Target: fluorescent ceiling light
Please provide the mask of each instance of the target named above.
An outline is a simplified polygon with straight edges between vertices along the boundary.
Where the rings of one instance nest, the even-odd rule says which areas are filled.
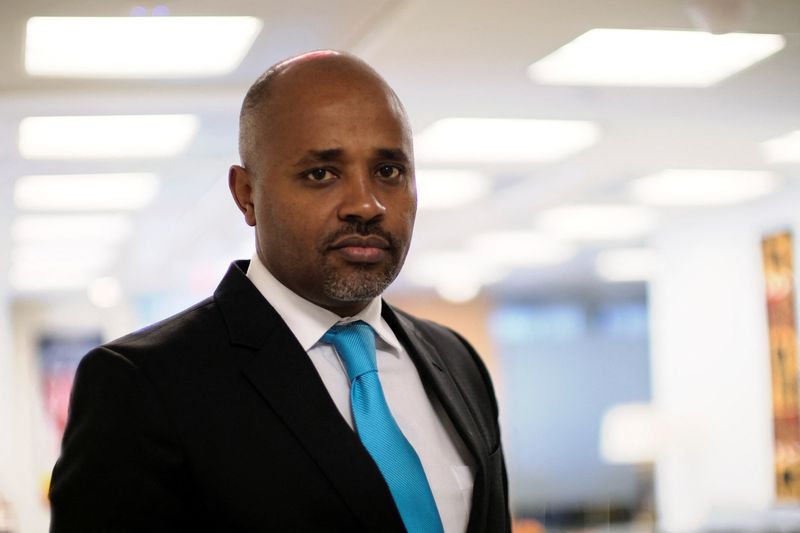
[[[490,192],[492,185],[488,177],[476,172],[457,170],[416,170],[416,181],[418,200],[418,209],[423,210],[432,210],[453,208],[468,204],[486,195]]]
[[[420,285],[434,288],[439,296],[445,300],[456,303],[466,302],[477,296],[483,285],[499,281],[507,272],[481,256],[462,251],[438,251],[436,252],[426,252],[411,258],[404,270],[404,275],[409,277],[412,282]]]
[[[32,270],[26,267],[13,266],[9,271],[9,280],[11,287],[18,291],[25,292],[30,292],[64,290],[75,290],[85,288],[94,276],[91,272],[80,270],[69,270],[65,269],[55,270]]]
[[[654,228],[656,220],[653,212],[642,206],[599,204],[582,204],[553,208],[545,211],[538,215],[535,222],[540,229],[550,232],[563,238],[581,240],[607,240],[628,239],[642,237]]]
[[[164,157],[173,156],[185,150],[198,130],[198,118],[192,115],[131,115],[127,116],[79,116],[29,117],[22,120],[19,127],[19,150],[22,156],[29,159],[58,159]]]
[[[507,269],[498,265],[489,258],[465,251],[444,250],[415,254],[407,260],[402,274],[417,285],[435,287],[449,284],[459,284],[473,281],[481,285],[498,281],[507,274]]]
[[[501,265],[509,267],[537,267],[550,266],[562,263],[573,257],[577,251],[573,246],[551,236],[537,232],[525,231],[499,231],[480,233],[471,242],[471,251],[480,256],[490,258]]]
[[[549,266],[566,261],[574,255],[575,251],[572,246],[545,235],[523,231],[498,231],[479,234],[470,241],[470,246],[466,250],[432,251],[412,255],[406,263],[403,273],[411,282],[422,286],[433,287],[443,299],[454,302],[463,302],[471,299],[477,295],[482,286],[500,281],[508,274],[510,269],[517,267]]]
[[[465,251],[443,250],[430,252],[425,252],[413,255],[407,263],[404,272],[412,282],[422,285],[432,285],[442,279],[459,273],[468,272],[473,274],[483,282],[488,283],[499,281],[508,271],[500,267],[489,258]]]
[[[62,272],[79,273],[95,276],[110,265],[103,263],[97,263],[90,259],[75,258],[65,259],[53,257],[48,262],[42,263],[16,263],[12,264],[12,268],[27,272],[36,272],[43,277],[48,276],[52,273]]]
[[[23,215],[18,217],[13,221],[11,231],[13,240],[20,243],[50,241],[61,242],[88,241],[98,244],[113,244],[124,240],[131,233],[131,222],[126,216],[115,214],[95,215]]]
[[[598,275],[605,280],[615,282],[645,281],[651,278],[656,266],[656,256],[653,250],[644,248],[625,248],[602,251],[598,254],[595,261],[595,269]]]
[[[25,68],[30,75],[39,76],[104,78],[175,78],[225,75],[236,69],[253,44],[263,25],[262,21],[253,17],[34,17],[28,20],[25,47]]]
[[[736,204],[769,194],[777,188],[778,180],[773,173],[761,171],[669,169],[634,181],[630,184],[629,189],[634,198],[643,203],[659,206],[699,206]]]
[[[480,292],[482,285],[478,279],[473,277],[456,275],[440,282],[435,287],[437,294],[444,300],[454,303],[465,303],[475,298]]]
[[[697,31],[618,29],[597,28],[589,31],[528,67],[528,76],[539,83],[562,85],[704,87],[712,85],[781,50],[786,43],[782,35],[737,33],[718,35]]]
[[[415,152],[418,160],[425,163],[445,162],[480,163],[516,163],[552,161],[562,159],[596,143],[599,137],[599,130],[594,123],[583,121],[481,118],[446,118],[435,122],[415,138]]]
[[[155,174],[138,173],[118,174],[43,175],[24,176],[18,179],[15,185],[14,198],[17,209],[26,210],[128,210],[139,209],[147,205],[157,194],[159,183]]]
[[[81,289],[111,265],[116,257],[113,249],[101,243],[70,242],[52,241],[20,244],[15,246],[11,254],[10,282],[15,289],[21,291],[61,290],[66,289]]]
[[[38,265],[49,268],[56,263],[61,266],[69,266],[77,268],[94,270],[104,268],[111,265],[115,258],[114,249],[105,244],[83,243],[55,241],[34,241],[16,245],[11,252],[12,265],[29,267]]]
[[[767,160],[772,163],[793,163],[800,162],[800,130],[796,130],[768,141],[761,143],[761,148]]]

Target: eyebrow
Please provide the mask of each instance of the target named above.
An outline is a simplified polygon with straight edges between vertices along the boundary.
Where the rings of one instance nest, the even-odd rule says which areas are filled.
[[[394,149],[388,148],[381,148],[374,151],[379,158],[402,162],[406,164],[410,162],[410,158],[405,151],[399,148]]]
[[[345,158],[345,150],[338,148],[330,148],[332,149],[312,150],[307,151],[296,163],[299,167],[312,164],[339,161]],[[375,156],[380,159],[384,159],[402,162],[407,164],[410,160],[405,151],[399,148],[379,148],[374,151]]]
[[[332,148],[333,149],[313,150],[309,150],[298,160],[297,165],[306,165],[321,162],[327,162],[341,160],[344,153],[342,149]]]

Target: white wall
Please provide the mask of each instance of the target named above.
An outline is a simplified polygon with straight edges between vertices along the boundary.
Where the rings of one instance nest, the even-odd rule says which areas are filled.
[[[11,328],[6,296],[6,288],[4,283],[0,281],[0,499],[6,502],[12,512],[19,498],[15,488],[13,473],[14,455],[13,456],[14,415],[13,402],[12,357]],[[11,520],[8,516],[3,520]],[[14,524],[2,524],[8,526]]]
[[[654,403],[664,417],[669,432],[664,451],[656,466],[656,495],[661,527],[665,532],[690,532],[730,515],[757,514],[770,509],[774,500],[770,370],[765,297],[760,246],[762,235],[786,228],[794,230],[795,268],[800,260],[800,190],[794,189],[773,198],[745,207],[705,210],[688,214],[663,229],[652,241],[663,262],[650,287],[651,344]]]
[[[16,533],[45,533],[49,526],[49,508],[45,494],[48,478],[60,447],[59,438],[44,408],[38,357],[38,341],[43,333],[65,333],[100,332],[103,338],[110,339],[133,329],[134,320],[130,308],[124,303],[112,309],[99,310],[80,297],[52,299],[46,303],[34,300],[18,300],[10,308],[0,307],[0,340],[3,344],[0,360],[0,442],[3,460],[0,464],[0,491],[13,505],[17,526]]]
[[[49,511],[43,493],[42,485],[54,460],[57,444],[46,417],[42,401],[41,382],[39,378],[36,343],[41,317],[41,306],[18,304],[12,307],[13,355],[11,368],[13,384],[13,404],[12,463],[9,471],[13,477],[14,504],[20,533],[35,533],[48,531]]]

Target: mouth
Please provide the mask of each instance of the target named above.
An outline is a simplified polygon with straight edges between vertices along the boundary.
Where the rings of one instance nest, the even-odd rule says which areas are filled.
[[[334,252],[348,262],[362,264],[373,264],[382,262],[390,248],[389,242],[381,236],[370,235],[372,236],[349,236],[336,240],[330,247]]]

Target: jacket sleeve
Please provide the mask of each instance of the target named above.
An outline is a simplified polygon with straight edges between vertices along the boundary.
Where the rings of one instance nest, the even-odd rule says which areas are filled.
[[[50,491],[51,509],[51,533],[132,532],[178,531],[192,529],[187,522],[194,515],[187,510],[187,488],[184,462],[179,445],[155,390],[142,371],[130,359],[101,346],[86,355],[78,367],[70,401],[69,416],[62,443],[61,455],[54,467]]]

